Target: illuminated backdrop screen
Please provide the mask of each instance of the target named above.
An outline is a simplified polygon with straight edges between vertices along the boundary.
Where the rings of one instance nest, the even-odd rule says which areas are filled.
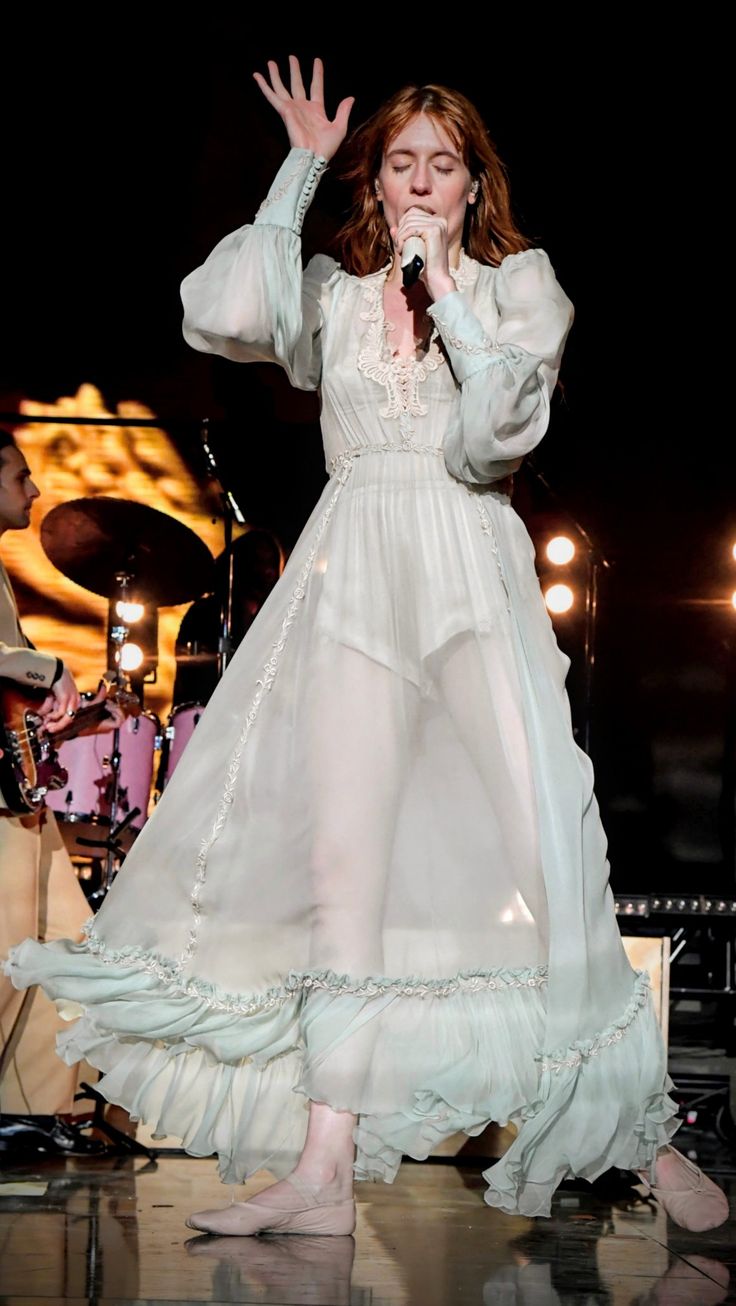
[[[224,544],[216,492],[197,483],[165,429],[136,425],[136,419],[150,419],[156,415],[144,405],[133,400],[118,403],[115,413],[108,410],[98,389],[84,384],[74,396],[61,397],[55,405],[24,400],[20,411],[30,416],[48,416],[48,422],[22,424],[15,433],[42,494],[34,506],[30,529],[5,533],[2,554],[17,593],[25,633],[40,650],[61,656],[83,689],[93,689],[107,666],[107,599],[87,591],[61,573],[48,558],[41,545],[40,529],[44,516],[57,505],[79,498],[106,496],[140,503],[167,514],[194,531],[215,556]],[[145,706],[164,718],[170,708],[174,676],[174,647],[177,631],[188,604],[159,608],[159,660],[157,682],[145,686]],[[130,417],[130,426],[86,426],[54,422],[54,416]]]

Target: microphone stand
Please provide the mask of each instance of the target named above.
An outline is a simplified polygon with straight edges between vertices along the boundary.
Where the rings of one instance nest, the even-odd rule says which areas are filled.
[[[553,501],[558,504],[585,546],[586,560],[585,618],[584,629],[584,716],[582,746],[590,757],[592,742],[592,713],[594,676],[596,657],[597,627],[600,571],[611,569],[612,563],[593,541],[585,528],[564,504],[562,498],[535,464],[532,456],[527,456],[524,464]]]
[[[200,430],[200,437],[205,455],[208,475],[216,484],[219,490],[223,513],[224,551],[227,558],[227,581],[225,593],[221,601],[220,618],[220,633],[218,641],[217,668],[218,680],[222,677],[233,653],[232,637],[234,584],[233,523],[245,526],[246,520],[233,494],[225,485],[209,440],[210,432],[210,419],[204,418]]]
[[[112,747],[109,760],[111,775],[107,837],[94,839],[78,836],[77,842],[80,846],[105,850],[104,869],[100,886],[88,896],[91,903],[101,902],[109,892],[116,874],[126,855],[120,837],[137,816],[141,815],[140,809],[135,807],[118,823],[120,800],[120,771],[122,759],[120,748],[120,727],[115,725],[112,735]],[[116,682],[119,686],[124,684],[125,677],[120,664],[122,647],[129,634],[129,629],[120,619],[112,627],[110,638],[116,649],[114,661]],[[112,612],[116,602],[127,603],[134,574],[133,570],[118,572],[115,577],[119,596],[110,600]],[[127,565],[132,567],[133,562],[130,558]]]

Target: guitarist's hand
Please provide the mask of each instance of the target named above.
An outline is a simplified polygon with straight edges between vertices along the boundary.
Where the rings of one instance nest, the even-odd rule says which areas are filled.
[[[73,678],[69,671],[65,668],[60,678],[53,686],[50,693],[41,705],[39,711],[43,723],[42,727],[45,733],[52,735],[63,729],[67,725],[80,706],[80,696]]]
[[[96,727],[94,733],[98,734],[111,732],[122,727],[126,719],[127,715],[121,708],[110,702],[107,709],[107,715]]]
[[[93,697],[85,699],[85,709],[106,702],[105,714],[101,720],[97,721],[88,728],[79,730],[79,735],[84,735],[108,733],[122,726],[126,718],[126,713],[114,700],[109,697],[109,684],[102,680],[97,692]]]

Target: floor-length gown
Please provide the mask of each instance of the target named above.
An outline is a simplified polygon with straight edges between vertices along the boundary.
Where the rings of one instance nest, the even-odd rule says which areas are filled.
[[[68,1060],[84,1056],[103,1071],[102,1092],[197,1154],[219,1153],[222,1177],[234,1182],[262,1166],[287,1174],[303,1146],[310,1099],[356,1113],[357,1177],[393,1180],[403,1153],[421,1159],[455,1130],[477,1135],[489,1121],[514,1122],[519,1133],[505,1155],[487,1171],[487,1202],[510,1212],[548,1215],[553,1189],[568,1175],[596,1176],[612,1165],[646,1168],[676,1127],[664,1052],[645,973],[632,971],[617,928],[590,762],[574,743],[564,683],[568,662],[557,646],[536,576],[531,542],[502,485],[542,436],[572,309],[541,249],[510,255],[497,270],[461,255],[453,292],[432,305],[433,337],[415,358],[396,357],[382,304],[386,270],[358,279],[320,255],[302,273],[299,232],[325,160],[294,148],[254,222],[224,239],[183,285],[186,337],[194,347],[239,360],[277,360],[299,388],[320,390],[328,482],[279,580],[207,707],[192,743],[81,944],[24,942],[9,967],[17,985],[41,982],[73,1020],[60,1048]],[[274,448],[274,475],[288,475],[281,450]]]

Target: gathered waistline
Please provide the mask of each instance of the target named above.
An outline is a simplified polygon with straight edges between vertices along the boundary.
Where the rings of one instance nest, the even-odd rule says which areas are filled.
[[[372,444],[342,451],[331,458],[328,464],[328,471],[331,476],[335,476],[338,472],[347,467],[357,458],[369,453],[409,453],[442,457],[445,450],[440,446],[421,445],[408,441],[398,444],[386,442],[379,444]]]

